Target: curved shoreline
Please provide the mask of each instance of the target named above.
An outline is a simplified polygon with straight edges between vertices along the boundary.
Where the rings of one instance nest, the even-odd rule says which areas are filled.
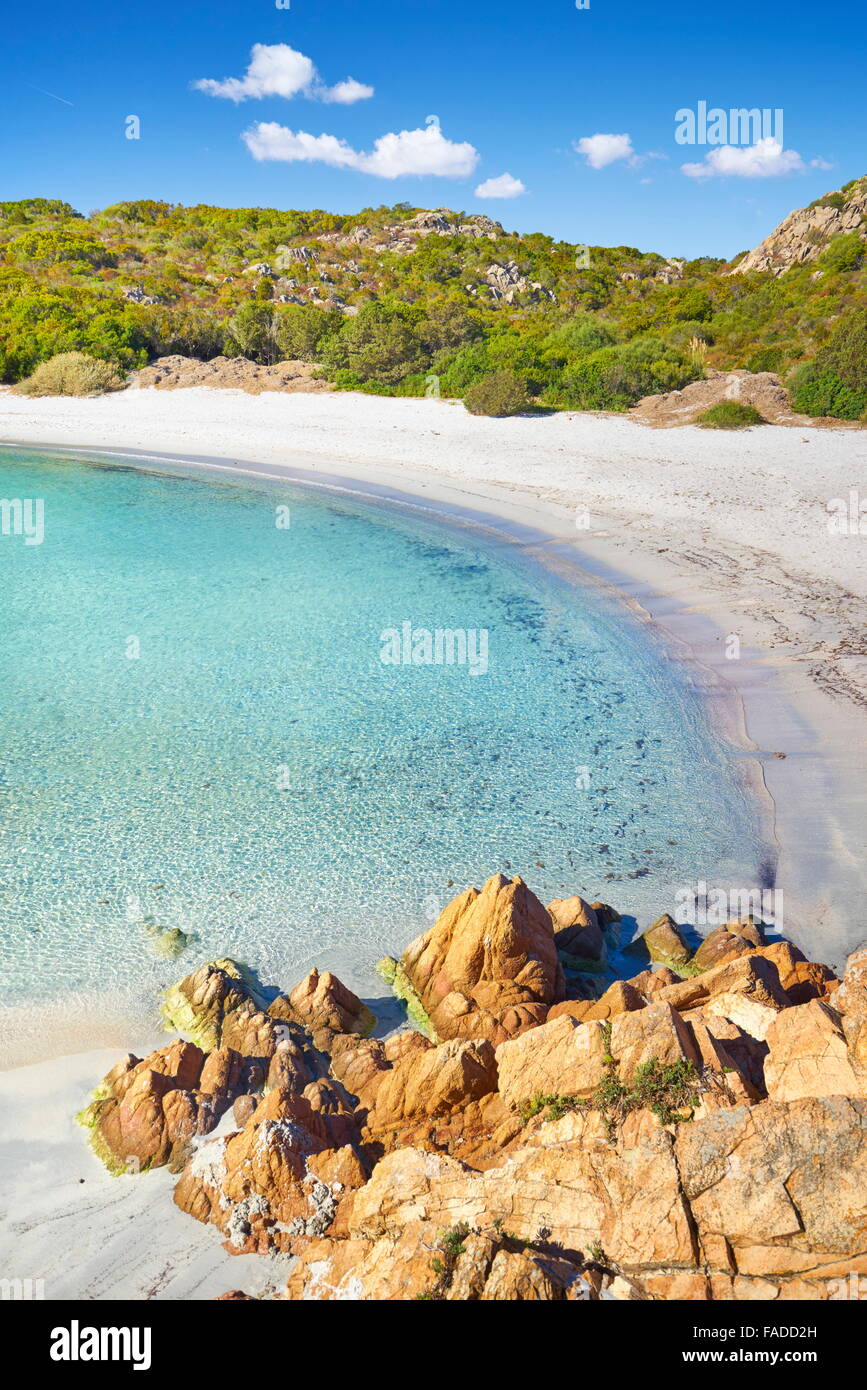
[[[528,495],[517,498],[489,484],[481,494],[422,472],[408,479],[415,490],[395,487],[383,469],[354,465],[352,473],[325,472],[321,467],[186,454],[174,454],[118,446],[107,448],[30,443],[16,447],[40,449],[71,456],[129,460],[130,466],[188,477],[219,475],[290,484],[418,512],[455,526],[482,532],[500,544],[513,545],[572,584],[591,585],[623,609],[672,647],[674,661],[686,668],[713,725],[741,763],[736,770],[747,785],[762,826],[762,841],[779,861],[786,852],[778,831],[779,807],[766,777],[766,763],[777,751],[763,751],[750,732],[756,700],[773,707],[770,722],[775,726],[793,721],[793,714],[771,673],[763,671],[757,684],[755,667],[764,659],[760,653],[738,670],[748,674],[748,681],[733,680],[730,673],[735,664],[719,655],[723,632],[714,621],[694,612],[683,599],[613,565],[602,546],[576,538],[576,528],[549,507],[536,508]],[[809,954],[820,948],[794,924],[781,927]],[[802,916],[810,906],[789,890],[786,896]],[[670,910],[672,903],[660,903],[660,911]],[[766,885],[743,884],[745,890]],[[478,510],[478,501],[484,501],[486,511]]]
[[[784,932],[836,967],[862,938],[860,908],[867,885],[867,867],[858,861],[867,752],[857,657],[841,656],[867,575],[858,541],[815,547],[813,530],[825,531],[824,512],[804,518],[804,488],[842,489],[861,456],[858,436],[835,439],[833,455],[820,431],[804,431],[803,476],[793,475],[796,462],[770,429],[709,441],[703,431],[686,427],[672,439],[627,420],[564,415],[550,422],[477,420],[449,403],[351,396],[258,396],[202,389],[173,392],[134,390],[86,401],[23,401],[0,392],[0,428],[10,446],[129,458],[132,466],[288,481],[420,509],[449,523],[481,526],[503,544],[517,545],[546,567],[596,583],[654,626],[689,669],[715,721],[748,765],[757,797],[770,799],[779,858],[777,880],[786,901]],[[777,554],[733,543],[748,522],[776,544]],[[591,525],[576,533],[574,502],[588,498]],[[742,636],[740,660],[726,660],[724,638],[731,632]],[[806,552],[815,562],[802,570]]]
[[[810,883],[806,881],[800,920],[794,921],[796,894],[789,889],[788,864],[811,852],[829,879],[844,862],[840,825],[848,812],[856,835],[861,807],[858,762],[846,774],[836,750],[846,746],[847,728],[856,728],[863,764],[863,732],[855,714],[845,720],[831,698],[798,682],[799,671],[751,644],[738,663],[726,661],[721,636],[738,622],[712,588],[699,593],[618,520],[594,511],[594,527],[577,535],[570,510],[525,490],[499,488],[488,482],[444,480],[434,472],[322,458],[292,450],[292,463],[198,455],[183,447],[160,455],[140,447],[33,440],[13,446],[68,454],[128,458],[131,467],[178,471],[184,476],[257,477],[328,489],[423,511],[453,525],[481,526],[500,545],[520,546],[531,558],[583,583],[595,583],[638,620],[651,624],[672,648],[672,658],[687,665],[710,712],[751,773],[774,818],[780,850],[780,875],[792,917],[784,932],[798,941],[802,921],[809,927],[811,958],[841,962],[863,929],[856,910],[864,879],[860,865],[849,888],[810,917]],[[163,1172],[124,1182],[108,1176],[84,1145],[72,1119],[98,1077],[133,1041],[128,1034],[107,1053],[91,1051],[0,1073],[0,1094],[11,1126],[2,1178],[11,1201],[0,1244],[10,1268],[45,1277],[47,1297],[207,1299],[238,1284],[263,1293],[283,1271],[257,1256],[226,1255],[211,1227],[198,1227],[177,1211]],[[55,1255],[58,1229],[76,1256],[58,1274]],[[805,796],[803,767],[812,768],[817,790]],[[810,880],[814,862],[807,858],[804,880]],[[155,1238],[141,1242],[144,1223]]]

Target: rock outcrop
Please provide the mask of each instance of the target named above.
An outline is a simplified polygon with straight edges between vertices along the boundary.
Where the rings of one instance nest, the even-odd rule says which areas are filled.
[[[530,281],[522,274],[514,259],[504,263],[494,262],[487,267],[485,277],[490,295],[496,300],[501,300],[507,304],[514,304],[520,297],[535,302],[543,298],[556,303],[556,298],[553,292],[537,281]]]
[[[356,1033],[364,1036],[371,1032],[376,1022],[374,1015],[338,978],[328,971],[320,972],[314,968],[288,995],[281,995],[269,1005],[268,1013],[271,1018],[299,1023],[309,1029],[317,1046],[330,1052],[330,1042],[335,1034]]]
[[[570,958],[577,970],[579,963],[593,963],[603,968],[607,962],[607,949],[601,923],[593,906],[576,894],[568,899],[556,899],[548,904],[548,911],[552,921],[556,948],[559,954]]]
[[[166,1028],[186,1035],[205,1051],[228,1045],[246,1056],[271,1058],[280,1036],[275,1022],[264,1011],[265,1000],[257,990],[249,971],[230,960],[224,959],[202,965],[195,972],[167,991],[162,1008],[162,1014]]]
[[[495,874],[480,891],[473,887],[457,897],[444,910],[432,928],[408,947],[399,964],[418,997],[436,1038],[487,1038],[494,1044],[544,1021],[548,1006],[565,997],[565,980],[555,944],[551,916],[519,876],[511,880]]]
[[[692,954],[682,935],[678,926],[670,914],[665,913],[658,918],[626,948],[628,954],[633,954],[640,958],[675,969],[689,965]]]
[[[867,1272],[867,947],[852,953],[842,982],[784,940],[764,945],[761,925],[744,919],[713,932],[704,970],[693,956],[684,979],[668,964],[596,988],[593,997],[567,998],[554,933],[577,933],[585,944],[615,920],[615,910],[574,897],[543,907],[521,880],[496,877],[456,898],[395,966],[437,1040],[410,1029],[377,1039],[364,1005],[333,974],[315,972],[269,1002],[249,973],[227,960],[204,965],[168,993],[166,1018],[196,1039],[175,1041],[143,1060],[128,1055],[106,1077],[83,1116],[97,1151],[114,1171],[133,1172],[162,1163],[179,1172],[174,1199],[181,1210],[216,1227],[231,1253],[294,1255],[286,1299],[566,1301],[611,1298],[666,1300],[834,1299],[852,1272]],[[681,937],[665,915],[644,935],[643,953],[671,958]]]
[[[745,274],[752,271],[769,272],[777,277],[792,267],[810,263],[816,260],[835,236],[854,232],[867,240],[867,178],[855,179],[840,192],[825,195],[808,208],[795,210],[757,247],[743,257],[727,274]]]
[[[129,384],[136,387],[169,390],[202,386],[214,388],[242,390],[249,394],[259,394],[266,391],[276,391],[284,393],[331,391],[333,387],[331,383],[316,376],[316,365],[300,360],[288,360],[268,365],[260,365],[247,358],[218,356],[205,361],[179,355],[162,356],[132,375]],[[306,303],[302,297],[280,296],[283,302]]]
[[[779,376],[770,372],[750,372],[742,368],[725,372],[708,368],[703,378],[692,382],[681,389],[642,398],[628,413],[641,424],[659,428],[691,424],[710,407],[726,401],[735,401],[756,408],[767,423],[791,427],[816,426],[816,420],[793,411],[788,393]],[[855,427],[842,421],[830,422],[838,427]]]
[[[265,1071],[260,1060],[242,1056],[227,1046],[206,1054],[193,1043],[175,1042],[142,1060],[128,1054],[105,1078],[77,1119],[91,1132],[91,1146],[111,1172],[132,1174],[165,1165],[178,1170],[189,1154],[196,1138],[210,1133],[237,1097],[262,1085]]]

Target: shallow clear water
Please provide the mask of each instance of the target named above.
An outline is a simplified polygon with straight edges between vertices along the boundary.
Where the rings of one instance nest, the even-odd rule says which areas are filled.
[[[590,588],[568,586],[509,545],[399,509],[275,483],[194,478],[37,454],[0,452],[0,498],[45,499],[45,541],[28,547],[21,536],[0,534],[0,914],[2,1003],[17,1007],[94,995],[151,1014],[156,989],[205,958],[228,953],[247,960],[268,980],[289,986],[313,963],[334,966],[374,993],[373,962],[386,951],[399,951],[454,893],[498,870],[520,872],[544,900],[580,890],[642,915],[672,907],[672,891],[712,866],[718,877],[756,863],[758,832],[729,755],[714,736],[688,680],[634,620]],[[407,620],[416,627],[488,630],[489,669],[475,677],[465,665],[383,665],[381,633]],[[155,960],[144,923],[193,931],[199,939],[175,964]],[[276,507],[291,507],[289,529],[278,527]]]

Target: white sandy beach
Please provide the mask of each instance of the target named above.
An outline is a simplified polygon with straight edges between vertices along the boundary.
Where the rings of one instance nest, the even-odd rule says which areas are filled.
[[[555,564],[573,562],[610,581],[670,634],[672,652],[696,662],[704,686],[731,712],[731,690],[742,697],[741,748],[750,751],[773,800],[780,850],[778,880],[796,910],[784,929],[817,959],[837,964],[864,935],[863,790],[867,759],[867,535],[829,533],[827,505],[865,484],[865,432],[765,427],[735,434],[692,428],[650,430],[627,418],[570,414],[507,420],[474,419],[457,403],[337,394],[250,395],[202,388],[176,391],[132,390],[92,400],[28,399],[0,391],[0,442],[213,459],[223,467],[398,491],[451,515],[462,511],[494,517]],[[4,1073],[0,1084],[5,1129],[0,1161],[3,1201],[0,1259],[6,1277],[45,1278],[45,1297],[209,1297],[231,1287],[261,1288],[269,1280],[268,1261],[225,1256],[215,1234],[174,1209],[165,1172],[129,1180],[106,1177],[71,1119],[90,1088],[118,1057],[107,1050]],[[727,660],[725,637],[734,632],[741,640],[740,659]],[[57,1247],[75,1255],[57,1269]]]

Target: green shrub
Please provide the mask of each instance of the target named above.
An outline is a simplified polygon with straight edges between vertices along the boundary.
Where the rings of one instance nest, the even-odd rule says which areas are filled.
[[[818,207],[831,207],[841,211],[845,204],[845,198],[842,191],[824,195],[810,203],[807,210],[812,210]]]
[[[681,350],[654,338],[639,338],[624,344],[599,349],[565,368],[562,377],[566,404],[576,409],[599,410],[623,410],[645,396],[680,388],[700,375],[693,360]]]
[[[800,413],[815,417],[829,416],[836,418],[852,420],[858,419],[867,406],[867,394],[853,390],[844,383],[836,373],[830,371],[822,372],[815,362],[806,365],[795,372],[789,382],[789,389],[793,408]]]
[[[317,361],[324,342],[339,330],[343,320],[339,312],[318,308],[311,305],[293,305],[277,311],[276,340],[280,356],[285,359]]]
[[[614,336],[607,324],[590,313],[579,313],[547,334],[541,345],[544,360],[556,363],[564,363],[614,343]]]
[[[50,396],[89,396],[119,389],[123,386],[123,380],[114,365],[79,352],[70,352],[57,355],[39,365],[30,377],[18,383],[14,389],[17,393],[35,397]]]
[[[495,369],[490,357],[488,340],[466,344],[452,353],[438,355],[433,364],[433,370],[439,375],[441,396],[449,397],[464,397],[468,388],[480,381]]]
[[[827,342],[817,354],[815,365],[822,372],[833,372],[851,391],[867,396],[867,309],[860,309],[841,318],[837,321]]]
[[[818,260],[818,267],[831,272],[847,272],[857,270],[864,259],[865,243],[858,231],[839,235],[833,239]]]
[[[467,390],[463,400],[466,408],[471,414],[497,417],[511,416],[526,410],[529,404],[525,387],[521,379],[512,372],[504,370],[488,375]]]
[[[722,401],[711,407],[698,417],[696,423],[702,428],[727,429],[740,429],[767,423],[756,407],[735,401]]]
[[[747,370],[756,373],[767,372],[778,373],[786,363],[786,353],[782,348],[774,346],[767,346],[759,349],[748,358],[746,364]]]

